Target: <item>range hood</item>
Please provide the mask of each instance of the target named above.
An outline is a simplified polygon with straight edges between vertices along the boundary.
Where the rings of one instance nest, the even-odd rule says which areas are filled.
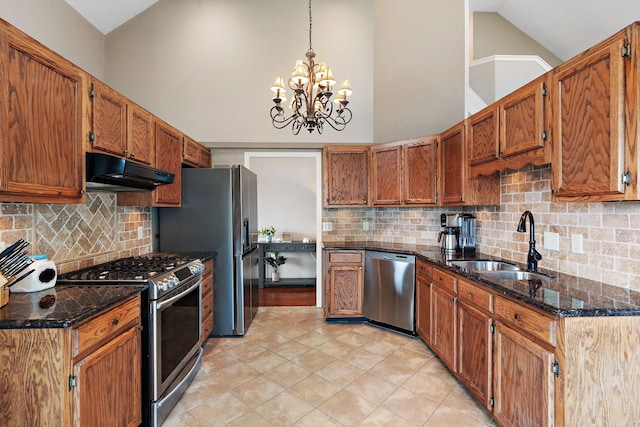
[[[158,186],[173,183],[174,179],[174,174],[114,156],[100,153],[86,153],[86,187],[88,191],[131,191],[152,190]]]

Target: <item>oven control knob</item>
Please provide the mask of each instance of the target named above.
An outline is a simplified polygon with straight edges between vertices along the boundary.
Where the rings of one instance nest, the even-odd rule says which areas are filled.
[[[166,291],[168,288],[168,286],[165,280],[161,280],[163,281],[158,282],[158,286],[159,290],[164,291]]]
[[[173,287],[178,285],[179,283],[179,279],[176,277],[170,277],[172,278],[168,279],[169,284],[169,288],[173,288]]]

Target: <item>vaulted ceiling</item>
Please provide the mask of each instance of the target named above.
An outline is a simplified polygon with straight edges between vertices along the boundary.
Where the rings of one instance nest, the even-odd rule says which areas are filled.
[[[640,20],[640,2],[635,0],[549,0],[469,0],[470,11],[496,12],[562,59],[566,60],[611,35],[636,20]],[[64,0],[69,4],[104,34],[107,34],[160,0]]]

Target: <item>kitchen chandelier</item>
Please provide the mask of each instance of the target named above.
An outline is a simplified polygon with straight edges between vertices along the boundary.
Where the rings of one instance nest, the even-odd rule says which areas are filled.
[[[275,93],[273,100],[275,104],[270,111],[273,126],[280,130],[291,124],[293,134],[297,135],[304,126],[311,134],[316,129],[320,135],[326,122],[335,130],[342,131],[351,120],[353,115],[347,106],[349,102],[346,98],[353,94],[348,77],[344,78],[334,101],[335,108],[331,101],[332,87],[336,83],[331,70],[323,61],[318,64],[314,62],[315,54],[312,48],[312,23],[311,0],[309,0],[309,48],[306,54],[307,62],[298,59],[288,83],[288,87],[293,91],[293,96],[289,106],[292,110],[292,114],[286,118],[282,103],[286,102],[286,90],[282,76],[278,76],[271,89]]]

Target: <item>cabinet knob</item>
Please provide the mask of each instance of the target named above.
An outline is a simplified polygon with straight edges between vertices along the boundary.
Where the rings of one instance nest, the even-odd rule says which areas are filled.
[[[469,292],[468,295],[469,298],[472,298],[473,296],[472,292]]]
[[[114,327],[116,325],[118,325],[119,321],[118,319],[114,319],[112,323],[113,323]]]
[[[515,315],[514,313],[514,317],[516,320],[520,320],[520,316],[517,312]]]

